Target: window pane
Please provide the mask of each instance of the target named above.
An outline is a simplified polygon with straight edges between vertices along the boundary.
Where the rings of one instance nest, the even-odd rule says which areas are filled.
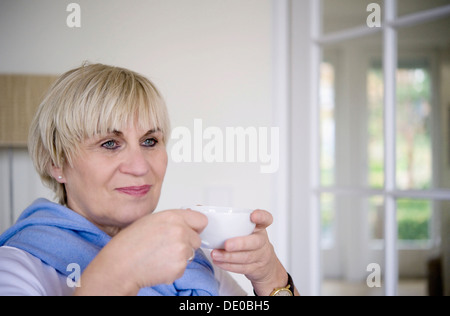
[[[328,232],[324,227],[332,227],[332,237],[333,243],[322,244],[323,290],[322,294],[326,295],[355,296],[371,296],[384,295],[384,289],[382,281],[382,273],[384,264],[383,241],[382,231],[383,221],[381,215],[383,211],[383,197],[377,197],[367,198],[355,196],[347,196],[324,194],[321,196],[322,212],[322,242],[326,237]],[[374,278],[366,281],[374,268],[380,273]],[[375,233],[379,238],[374,242],[373,237]],[[327,217],[328,213],[333,215]]]
[[[450,181],[447,180],[450,174],[450,154],[448,142],[450,134],[445,132],[450,121],[450,109],[445,106],[440,106],[437,84],[438,79],[443,82],[450,79],[450,66],[447,80],[443,69],[437,72],[441,72],[441,76],[436,76],[431,66],[434,62],[430,56],[416,57],[403,57],[409,54],[402,54],[399,58],[399,67],[397,71],[397,121],[396,156],[397,160],[396,171],[397,188],[405,190],[416,189],[450,188]],[[384,153],[383,108],[383,75],[381,67],[381,62],[373,61],[367,75],[368,115],[368,165],[369,169],[368,182],[371,188],[382,188],[384,184]],[[446,113],[443,118],[441,113]]]
[[[431,76],[429,68],[426,61],[415,60],[404,66],[401,65],[397,72],[397,184],[400,189],[427,189],[431,188],[432,182],[432,170],[433,166],[432,153],[432,112],[431,89]]]
[[[323,33],[325,34],[340,31],[351,28],[362,26],[367,26],[367,19],[372,11],[368,12],[367,9],[369,4],[375,3],[380,5],[380,17],[382,23],[383,11],[383,0],[323,0]]]
[[[325,227],[332,227],[332,235],[333,243],[322,249],[323,282],[322,286],[324,295],[384,295],[385,291],[383,280],[377,287],[375,275],[376,268],[380,268],[382,278],[383,276],[385,255],[384,250],[384,200],[382,196],[375,196],[368,198],[352,196],[334,196],[330,194],[323,194],[321,198],[322,210],[322,242],[329,232]],[[429,200],[399,199],[397,203],[399,275],[398,291],[399,295],[410,295],[417,296],[428,295],[428,285],[430,274],[429,267],[433,258],[443,258],[439,241],[448,233],[441,217],[449,210],[448,204]],[[433,220],[432,213],[439,215]]]
[[[372,241],[374,247],[380,247],[379,241],[380,243],[384,237],[384,198],[375,196],[368,200],[369,206],[369,218],[368,216],[370,231],[370,237]]]
[[[380,69],[374,81],[367,77],[367,73],[371,66],[370,61],[376,59],[381,66],[382,54],[382,33],[368,36],[331,45],[324,49],[321,70],[320,99],[320,140],[321,186],[338,186],[366,188],[370,182],[372,187],[383,188],[383,117],[382,113],[383,105],[382,73]],[[369,123],[370,113],[369,106],[378,110],[378,117]],[[374,159],[378,157],[378,161],[369,167],[368,161],[373,154]],[[369,141],[374,144],[372,153],[367,150]],[[369,136],[368,129],[373,129]]]
[[[398,254],[399,264],[398,271],[400,283],[405,285],[404,291],[406,295],[430,295],[431,279],[438,275],[435,266],[437,264],[436,259],[440,261],[442,257],[440,241],[441,241],[441,227],[442,203],[437,201],[414,199],[398,199],[397,204],[398,242]],[[439,276],[440,282],[443,282]]]
[[[408,60],[400,58],[399,62],[400,66],[397,73],[397,184],[400,189],[428,189],[432,187],[433,175],[432,136],[432,100],[431,73],[426,59]],[[369,140],[368,147],[369,175],[368,179],[370,187],[377,188],[382,188],[384,184],[384,162],[383,99],[383,72],[379,63],[373,62],[367,76],[367,86],[369,113]]]
[[[320,200],[321,222],[321,238],[322,248],[330,248],[334,246],[335,240],[335,226],[336,222],[335,211],[335,205],[334,196],[329,194],[322,194]]]
[[[398,33],[399,43],[399,59],[397,79],[397,184],[400,189],[450,189],[450,40],[450,19],[449,17],[411,27],[400,29]]]
[[[398,15],[401,16],[409,14],[416,13],[420,11],[427,10],[450,4],[448,0],[428,0],[424,1],[412,0],[397,0],[398,2]]]
[[[320,138],[321,142],[320,147],[321,186],[332,186],[335,182],[335,120],[334,116],[335,100],[335,77],[334,66],[329,62],[324,61],[321,66],[320,100]]]
[[[426,200],[399,199],[397,202],[398,239],[401,246],[408,246],[406,247],[428,245],[428,242],[433,239],[432,226],[433,202]],[[384,235],[384,210],[383,199],[380,197],[373,197],[369,199],[369,219],[371,239],[374,241],[381,240]]]
[[[368,164],[369,168],[368,177],[369,187],[381,189],[384,185],[384,120],[384,93],[383,72],[380,65],[380,62],[375,62],[376,64],[369,69],[367,76],[367,85],[368,107],[369,108],[368,119],[369,138],[368,141]]]
[[[421,243],[423,244],[427,242],[431,239],[431,233],[430,229],[432,213],[432,202],[425,200],[415,200],[399,199],[397,202],[398,240],[405,245],[413,243]]]

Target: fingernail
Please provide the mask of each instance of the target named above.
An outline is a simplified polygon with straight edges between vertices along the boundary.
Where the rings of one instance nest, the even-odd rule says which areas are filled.
[[[211,252],[211,256],[212,256],[214,260],[219,260],[223,259],[223,256],[220,251],[216,250],[213,250],[212,254]]]

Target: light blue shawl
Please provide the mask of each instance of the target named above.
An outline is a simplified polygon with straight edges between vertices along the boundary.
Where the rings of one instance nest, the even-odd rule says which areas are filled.
[[[59,204],[53,203],[45,199],[38,199],[23,212],[15,224],[0,236],[0,246],[8,246],[21,249],[40,259],[40,260],[56,269],[61,274],[68,276],[72,271],[67,271],[68,264],[77,263],[83,271],[95,257],[98,253],[112,238],[83,217],[69,209]],[[161,285],[141,289],[138,295],[147,296],[161,295],[168,296],[218,296],[218,284],[214,277],[213,268],[201,250],[197,250],[194,261],[188,265],[183,276],[171,285]]]

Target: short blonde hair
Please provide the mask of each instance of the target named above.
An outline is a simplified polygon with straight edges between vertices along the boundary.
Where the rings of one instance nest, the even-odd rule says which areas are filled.
[[[49,90],[39,107],[30,127],[28,144],[30,155],[43,183],[53,190],[59,203],[66,204],[67,200],[64,185],[56,181],[50,173],[50,167],[54,165],[62,168],[65,162],[72,164],[72,160],[83,140],[94,136],[109,133],[134,123],[143,128],[150,127],[161,130],[163,137],[162,141],[165,145],[170,132],[170,124],[166,106],[160,93],[151,81],[141,75],[126,69],[100,64],[85,64],[80,67],[67,72],[58,79]]]

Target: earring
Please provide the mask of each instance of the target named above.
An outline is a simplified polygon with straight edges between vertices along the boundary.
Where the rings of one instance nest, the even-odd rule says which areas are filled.
[[[58,176],[58,178],[60,181],[63,177],[62,176]]]

